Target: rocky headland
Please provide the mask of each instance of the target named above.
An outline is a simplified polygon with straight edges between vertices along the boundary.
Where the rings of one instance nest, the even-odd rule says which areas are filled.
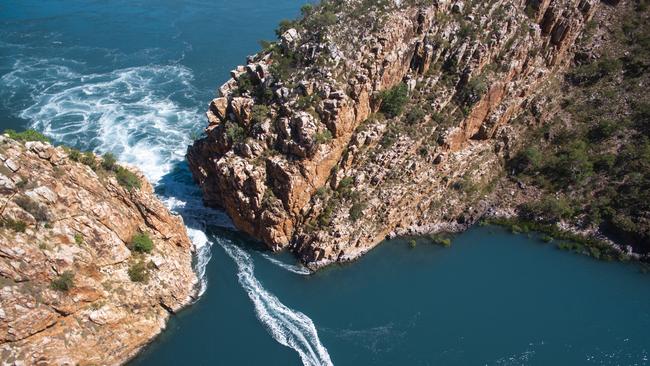
[[[163,330],[170,315],[192,301],[197,279],[192,267],[192,247],[181,218],[171,214],[156,197],[146,179],[134,169],[117,165],[111,155],[101,158],[44,142],[41,136],[28,132],[16,135],[22,142],[0,135],[0,364],[5,365],[116,365],[126,362]]]
[[[305,6],[300,20],[283,22],[277,32],[280,41],[264,43],[265,49],[231,72],[231,79],[221,86],[207,113],[209,124],[203,137],[188,149],[188,161],[208,205],[223,207],[241,230],[265,242],[271,250],[292,249],[305,264],[315,269],[333,262],[351,260],[369,250],[389,235],[462,230],[486,214],[514,215],[520,203],[541,197],[537,190],[527,190],[525,196],[513,192],[526,187],[508,174],[507,164],[529,137],[528,131],[537,130],[548,120],[551,109],[546,108],[567,68],[573,65],[577,38],[597,20],[593,17],[600,8],[615,9],[616,2],[554,0],[430,1],[324,1],[318,6]]]

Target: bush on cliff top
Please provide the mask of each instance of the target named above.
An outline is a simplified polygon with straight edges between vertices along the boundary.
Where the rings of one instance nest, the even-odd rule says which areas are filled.
[[[141,184],[140,179],[134,173],[127,169],[120,166],[118,166],[115,171],[115,175],[117,180],[120,185],[124,187],[127,191],[131,192],[134,189],[141,189]]]
[[[11,138],[18,141],[25,142],[32,141],[36,141],[49,142],[49,140],[46,136],[35,130],[31,129],[22,132],[18,132],[12,129],[8,129],[3,132]]]

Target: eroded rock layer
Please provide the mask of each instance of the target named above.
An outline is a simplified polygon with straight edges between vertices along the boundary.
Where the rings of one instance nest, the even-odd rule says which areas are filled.
[[[89,165],[98,165],[100,160],[91,154],[82,156],[83,162],[73,161],[65,149],[41,142],[22,143],[0,136],[0,295],[0,357],[3,365],[114,365],[126,362],[164,328],[170,314],[191,302],[197,280],[191,265],[192,249],[181,218],[170,214],[153,193],[151,187],[142,176],[138,176],[140,189],[119,183],[114,174],[104,169],[91,169]],[[150,238],[154,248],[145,240],[141,247],[134,247],[133,238],[137,235]]]
[[[503,172],[503,158],[519,134],[510,124],[523,110],[541,102],[540,90],[569,63],[572,45],[599,5],[598,0],[525,0],[459,1],[441,0],[396,2],[326,1],[316,8],[305,8],[303,20],[283,27],[279,41],[249,59],[247,64],[232,71],[232,78],[219,89],[219,96],[210,104],[206,137],[199,140],[187,151],[190,168],[202,188],[207,204],[224,207],[239,228],[265,242],[274,250],[291,247],[307,265],[314,267],[358,257],[390,234],[412,228],[427,231],[464,227],[486,210],[485,191]],[[406,112],[392,110],[402,89],[407,92]]]

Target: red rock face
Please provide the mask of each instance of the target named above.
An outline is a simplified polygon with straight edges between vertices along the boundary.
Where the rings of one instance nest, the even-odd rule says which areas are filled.
[[[248,65],[232,73],[236,76],[219,89],[223,95],[211,104],[206,138],[197,141],[188,151],[188,160],[195,179],[201,184],[207,204],[224,207],[240,229],[264,241],[273,249],[292,247],[304,261],[314,266],[355,257],[369,249],[395,229],[415,225],[423,221],[454,221],[435,216],[432,196],[442,196],[451,189],[448,180],[468,171],[477,151],[503,150],[503,141],[512,141],[506,126],[539,91],[547,81],[567,64],[570,47],[598,5],[598,1],[538,0],[523,1],[501,0],[465,6],[460,2],[441,1],[424,8],[409,7],[396,8],[371,16],[373,27],[363,26],[364,19],[349,19],[344,11],[338,14],[339,21],[317,39],[308,31],[293,31],[277,47],[298,56],[300,63],[288,80],[277,81],[270,72],[280,60],[277,52],[263,53],[253,57]],[[416,139],[388,148],[378,148],[378,141],[391,127],[391,121],[382,122],[360,131],[360,125],[379,110],[378,94],[404,81],[411,92],[411,103],[424,106],[428,113],[424,119],[430,121],[435,113],[445,112],[446,116],[437,128],[439,144],[428,153],[432,161],[417,162],[417,144],[430,143]],[[354,178],[354,197],[364,196],[364,214],[361,220],[349,220],[350,203],[344,198],[340,206],[326,208],[328,199],[315,194],[318,189],[336,190],[343,177]],[[245,74],[274,96],[263,100],[256,92],[245,93],[246,103],[238,96],[241,77]],[[251,102],[268,106],[270,112],[265,121],[251,125],[242,109]],[[461,95],[479,99],[461,111],[457,105]],[[233,140],[235,124],[242,126],[245,135]],[[324,210],[328,210],[329,223],[316,225]],[[493,154],[492,162],[485,164],[499,171],[498,154]],[[471,85],[485,86],[475,97],[471,96]],[[414,181],[428,186],[422,188],[413,186]],[[467,209],[467,204],[459,204],[460,211]],[[380,189],[392,193],[386,198]],[[440,172],[453,172],[444,178]]]
[[[86,165],[70,160],[63,148],[39,142],[19,143],[0,135],[0,173],[3,225],[0,229],[0,350],[3,362],[30,364],[118,364],[126,362],[163,329],[171,311],[176,311],[190,302],[197,280],[191,265],[192,249],[181,218],[171,215],[153,193],[150,186],[140,174],[141,188],[129,191],[120,185],[112,174],[100,169],[96,172]],[[127,248],[135,233],[145,232],[151,237],[154,246],[151,253],[138,254]],[[145,265],[148,282],[133,282],[128,271],[139,261]],[[57,290],[52,285],[66,273],[73,274],[73,286],[66,291]]]

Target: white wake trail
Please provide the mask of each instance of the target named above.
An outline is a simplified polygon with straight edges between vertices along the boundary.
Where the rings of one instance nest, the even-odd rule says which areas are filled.
[[[293,265],[285,263],[265,253],[260,254],[266,259],[272,263],[290,272],[300,275],[309,275],[313,273],[307,268],[299,265]]]
[[[277,297],[267,291],[254,275],[254,266],[252,258],[242,249],[222,239],[217,239],[218,244],[222,246],[225,251],[235,262],[238,268],[238,280],[247,293],[254,305],[257,317],[276,341],[283,345],[292,348],[298,353],[304,366],[327,366],[333,364],[327,351],[320,341],[317,331],[313,322],[309,317],[302,313],[291,309],[279,301]]]

